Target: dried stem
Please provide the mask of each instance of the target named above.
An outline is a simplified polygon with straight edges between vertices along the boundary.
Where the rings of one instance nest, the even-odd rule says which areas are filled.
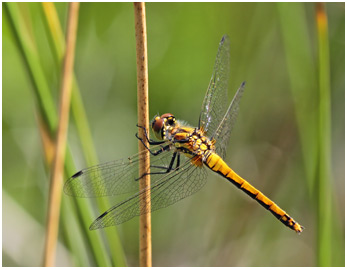
[[[138,107],[138,125],[145,127],[147,131],[149,129],[148,106],[148,75],[147,52],[146,20],[145,13],[145,3],[134,3],[135,25],[136,44],[137,62],[137,85]],[[148,188],[148,194],[143,196],[144,197],[140,204],[141,208],[147,207],[148,213],[140,216],[140,247],[139,251],[140,255],[140,260],[139,265],[143,267],[148,267],[152,266],[152,256],[151,233],[151,216],[150,212],[151,206],[150,189],[149,191],[150,181],[150,177],[148,175],[140,180],[140,189]],[[139,170],[140,176],[149,173],[149,151],[146,156],[140,164]],[[139,133],[141,138],[146,141],[143,130],[139,127]],[[139,151],[145,150],[144,146],[139,140]]]
[[[66,52],[64,60],[63,72],[59,110],[59,120],[56,140],[56,144],[54,160],[52,167],[51,180],[50,195],[48,211],[44,259],[44,266],[54,266],[56,246],[58,234],[59,219],[61,199],[61,194],[63,179],[63,171],[66,146],[68,124],[71,93],[71,85],[73,73],[73,65],[75,50],[79,3],[74,2],[69,4],[69,12],[67,28],[67,37]]]

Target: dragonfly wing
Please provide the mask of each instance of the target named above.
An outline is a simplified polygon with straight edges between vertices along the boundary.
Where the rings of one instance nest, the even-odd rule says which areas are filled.
[[[131,157],[101,164],[84,169],[78,172],[66,181],[64,188],[64,192],[69,195],[79,197],[98,197],[116,195],[137,191],[139,187],[139,161],[143,159],[147,150],[145,150]],[[173,151],[168,150],[159,154],[156,156],[150,155],[151,160],[150,161],[151,165],[162,167],[167,167],[169,164],[173,154]],[[162,148],[162,144],[151,148],[152,151],[156,151]],[[154,179],[159,175],[153,175]]]
[[[239,103],[244,91],[245,83],[246,82],[243,82],[237,91],[226,112],[217,129],[212,137],[216,140],[215,147],[216,145],[216,152],[223,158],[224,158],[226,154],[226,150],[228,145],[231,132],[234,125],[235,124],[239,109]]]
[[[208,136],[212,136],[222,119],[226,111],[227,107],[227,94],[228,84],[230,65],[230,44],[229,37],[225,34],[220,42],[219,47],[214,66],[213,72],[202,106],[199,122],[199,127],[203,127],[206,132]]]
[[[186,160],[183,165],[167,174],[155,182],[150,189],[144,189],[126,200],[116,205],[105,212],[94,221],[90,227],[90,230],[92,230],[120,224],[140,215],[166,207],[175,203],[184,198],[193,194],[202,188],[206,182],[206,169],[192,165],[190,160]],[[151,196],[151,204],[143,204],[139,202],[150,194]]]

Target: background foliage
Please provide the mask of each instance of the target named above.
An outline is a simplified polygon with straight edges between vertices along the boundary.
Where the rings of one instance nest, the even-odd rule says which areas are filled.
[[[157,266],[308,266],[323,265],[319,256],[327,254],[328,265],[344,266],[344,224],[345,218],[344,197],[344,127],[345,3],[326,3],[329,28],[330,77],[331,121],[325,127],[331,134],[331,157],[327,156],[327,167],[331,166],[331,176],[325,179],[330,188],[326,189],[327,194],[332,193],[331,207],[324,209],[318,205],[319,175],[317,160],[322,147],[318,138],[318,116],[320,112],[319,73],[320,62],[314,3],[147,3],[147,15],[149,64],[150,116],[169,112],[193,125],[197,124],[202,101],[210,78],[219,40],[223,34],[229,34],[231,41],[230,101],[241,81],[247,82],[238,120],[235,126],[226,159],[232,168],[271,198],[306,228],[300,236],[286,228],[252,200],[221,178],[211,173],[206,187],[197,194],[153,215],[153,264]],[[39,266],[42,260],[44,228],[49,186],[49,170],[46,164],[39,128],[40,103],[36,100],[37,88],[33,82],[33,69],[26,64],[15,25],[21,21],[26,37],[35,44],[40,66],[53,99],[44,99],[47,105],[52,100],[57,104],[60,70],[48,32],[41,3],[3,4],[3,216],[3,266]],[[136,130],[136,65],[133,8],[132,3],[81,3],[75,66],[76,80],[80,90],[98,159],[103,162],[128,156],[137,152]],[[64,195],[61,230],[56,265],[100,265],[102,260],[91,246],[93,242],[87,232],[82,232],[105,207],[82,206],[91,212],[87,222],[79,215],[80,210],[72,209],[73,199]],[[127,265],[138,265],[138,220],[134,219],[117,227],[122,247],[109,251],[104,230],[94,235],[105,248],[104,255],[113,257],[109,264],[118,265],[124,251]],[[88,166],[90,161],[81,147],[81,136],[78,132],[79,117],[74,116],[69,127],[69,144],[76,171]],[[330,242],[320,241],[319,215],[331,209]],[[55,3],[63,30],[67,15],[67,3]],[[19,17],[14,17],[13,8],[18,11]],[[122,198],[111,198],[111,204]],[[92,199],[92,206],[98,199]]]

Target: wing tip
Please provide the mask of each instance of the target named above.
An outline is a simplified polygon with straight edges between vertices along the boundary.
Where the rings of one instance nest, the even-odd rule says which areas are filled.
[[[225,33],[222,37],[221,42],[220,40],[220,44],[222,44],[227,40],[229,39],[229,36],[226,34]]]
[[[93,224],[95,223],[92,223],[89,228],[90,231],[93,231],[98,229],[99,228],[95,225]]]
[[[103,213],[90,225],[89,230],[95,230],[100,228],[100,224],[99,223],[102,218],[109,213],[107,212],[109,211],[106,211]]]
[[[92,231],[97,230],[97,228],[92,225],[90,225],[89,230]]]

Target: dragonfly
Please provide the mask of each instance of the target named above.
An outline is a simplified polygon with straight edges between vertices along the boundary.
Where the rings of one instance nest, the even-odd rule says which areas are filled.
[[[198,127],[193,127],[175,118],[174,114],[168,113],[155,117],[151,123],[151,128],[157,140],[150,139],[147,128],[137,126],[144,130],[145,138],[136,137],[143,143],[146,149],[130,157],[94,166],[81,170],[69,178],[64,185],[64,192],[69,195],[77,197],[94,197],[111,196],[129,193],[135,193],[128,198],[112,207],[103,213],[90,225],[89,229],[94,230],[123,223],[137,216],[169,206],[199,191],[206,183],[208,169],[218,174],[226,179],[259,203],[285,225],[298,233],[303,232],[303,227],[270,199],[231,169],[224,161],[231,132],[235,123],[239,108],[239,103],[245,88],[245,81],[240,86],[229,105],[227,101],[230,55],[230,41],[228,36],[224,35],[220,42],[211,78],[203,102],[199,118]],[[139,175],[139,162],[144,159],[147,151],[150,151],[150,172],[145,174]],[[139,191],[139,181],[147,174],[151,175],[151,185]],[[146,146],[145,139],[150,145]],[[150,195],[150,199],[146,199]]]

